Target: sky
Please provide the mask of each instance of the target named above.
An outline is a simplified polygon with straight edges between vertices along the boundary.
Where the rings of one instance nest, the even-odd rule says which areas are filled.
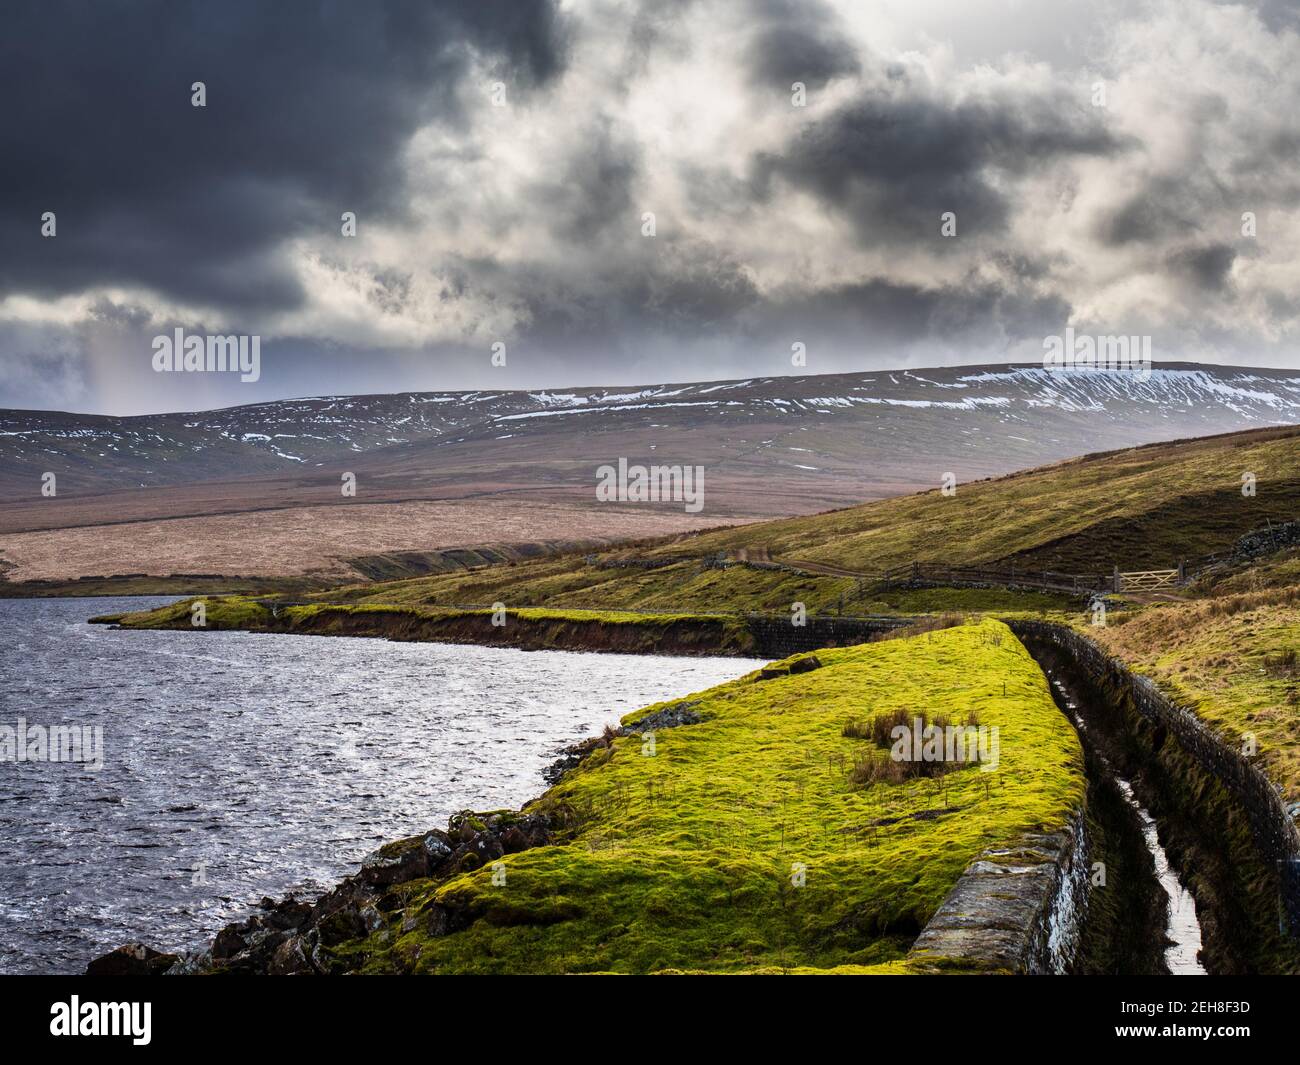
[[[6,5],[0,56],[0,406],[120,414],[199,409],[302,395],[647,383],[1043,359],[1045,338],[1065,332],[1151,336],[1154,358],[1300,368],[1300,5],[1280,0],[1234,4],[1205,0],[578,0],[95,2],[18,0]],[[174,332],[261,337],[260,375],[155,372],[153,339]]]

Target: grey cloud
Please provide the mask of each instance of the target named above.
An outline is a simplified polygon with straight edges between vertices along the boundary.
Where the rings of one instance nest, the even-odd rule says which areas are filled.
[[[947,104],[911,87],[908,79],[894,79],[894,85],[879,85],[800,134],[781,154],[762,154],[756,161],[756,176],[760,188],[777,179],[813,193],[846,215],[866,243],[938,235],[940,214],[956,212],[960,232],[995,233],[1004,228],[1012,206],[993,178],[995,172],[1014,175],[1062,157],[1112,154],[1122,147],[1094,115],[1085,112],[1078,102],[1060,94],[1050,99],[1031,97]]]
[[[1300,9],[1293,0],[1247,0],[1259,13],[1266,25],[1276,33],[1290,29],[1294,31],[1300,30]],[[1221,3],[1237,3],[1241,0],[1216,0]]]
[[[834,11],[823,3],[791,0],[764,0],[745,7],[745,16],[758,24],[749,48],[750,73],[756,83],[782,93],[789,93],[794,82],[801,82],[810,89],[820,89],[834,78],[858,73],[860,66],[857,51],[845,36]]]
[[[806,293],[788,294],[774,318],[792,322],[802,336],[814,338],[825,355],[842,362],[846,353],[856,350],[905,358],[914,351],[933,351],[953,345],[1012,344],[1029,339],[1036,340],[1063,327],[1071,311],[1068,303],[1058,296],[1039,294],[1010,280],[990,280],[971,277],[962,283],[927,287],[879,278]]]
[[[296,305],[303,295],[282,254],[283,241],[303,232],[336,232],[344,209],[372,218],[400,218],[406,206],[402,149],[413,130],[430,121],[463,122],[458,104],[473,55],[480,55],[522,88],[547,82],[563,63],[564,32],[552,6],[544,0],[397,0],[365,6],[321,0],[224,0],[220,4],[164,2],[100,3],[48,0],[9,6],[0,40],[0,98],[7,165],[0,171],[0,291],[56,296],[104,283],[142,285],[181,300],[253,312]],[[58,215],[58,237],[42,239],[39,218],[45,210]],[[191,107],[190,85],[197,80],[207,84],[207,108]]]
[[[635,245],[639,254],[596,278],[512,276],[507,283],[523,295],[530,342],[558,353],[619,349],[635,344],[637,336],[649,334],[685,339],[732,331],[739,316],[759,301],[759,291],[744,267],[722,251],[702,243],[682,240],[675,243],[644,240]]]
[[[410,298],[412,278],[411,273],[379,268],[372,275],[376,283],[376,288],[370,297],[379,309],[387,313],[398,313],[405,309]]]
[[[1237,254],[1236,250],[1222,242],[1178,249],[1167,257],[1168,264],[1176,273],[1188,279],[1198,289],[1210,292],[1223,293],[1229,288],[1229,275]]]
[[[582,150],[568,159],[557,181],[534,191],[534,207],[548,213],[554,230],[566,240],[586,243],[597,239],[610,226],[621,226],[633,232],[641,211],[634,210],[633,195],[639,168],[640,150],[628,132],[617,129],[607,116],[598,116],[588,126],[581,140]]]
[[[1171,178],[1159,177],[1149,180],[1142,189],[1097,219],[1094,235],[1104,244],[1115,247],[1131,244],[1144,244],[1168,238],[1188,237],[1197,231],[1196,213],[1198,209],[1196,200],[1184,184]]]
[[[89,309],[89,316],[93,321],[136,329],[142,328],[153,321],[153,314],[148,308],[132,304],[121,304],[102,296],[95,301]]]
[[[1203,76],[1185,81],[1140,25],[1159,4],[1077,5],[1061,23],[1045,3],[1030,2],[1014,33],[986,23],[991,0],[943,17],[927,10],[894,42],[848,22],[849,1],[626,0],[570,7],[533,0],[395,1],[362,7],[337,0],[210,3],[16,4],[0,41],[0,131],[9,165],[0,170],[0,296],[91,294],[76,325],[0,329],[0,404],[164,407],[197,401],[148,369],[148,338],[161,324],[164,303],[197,320],[215,310],[233,331],[264,333],[264,379],[248,389],[211,381],[205,402],[244,402],[287,394],[451,387],[522,387],[789,373],[789,342],[804,339],[825,371],[921,360],[991,362],[1038,343],[1084,307],[1096,332],[1134,332],[1134,318],[1175,356],[1182,336],[1218,345],[1218,361],[1258,356],[1265,337],[1284,360],[1300,325],[1284,248],[1295,232],[1300,140],[1271,86],[1291,84],[1276,66],[1289,38],[1260,39],[1253,15],[1224,8]],[[1113,113],[1089,106],[1087,86],[1099,69],[1118,80],[1131,62],[1161,91],[1117,96]],[[513,111],[464,106],[485,77],[508,81]],[[510,377],[489,367],[484,336],[510,342]],[[822,93],[796,115],[784,99],[793,80]],[[357,211],[364,239],[336,241],[341,211]],[[1241,211],[1260,212],[1259,240],[1237,239]],[[1139,23],[1110,54],[1096,41],[1131,19]],[[38,237],[42,210],[58,211],[59,237]],[[207,111],[189,107],[191,81],[208,83]],[[1218,55],[1255,57],[1218,80]],[[330,280],[320,292],[300,288],[319,262]],[[939,236],[942,212],[958,213],[958,240]],[[639,236],[641,211],[658,214],[659,236]],[[1274,23],[1286,15],[1280,4],[1257,8]],[[1236,256],[1253,258],[1234,286]]]

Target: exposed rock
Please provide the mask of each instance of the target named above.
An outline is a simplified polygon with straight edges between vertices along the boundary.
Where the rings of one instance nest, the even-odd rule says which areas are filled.
[[[280,944],[272,956],[267,970],[270,975],[315,975],[317,971],[304,948],[303,938],[299,936],[291,936]]]
[[[165,974],[170,976],[183,975],[197,975],[209,972],[212,968],[213,962],[210,951],[205,950],[200,952],[183,954],[177,961]]]
[[[425,930],[430,936],[439,936],[444,935],[453,930],[452,913],[448,908],[436,903],[431,903],[423,910],[411,918],[417,925],[422,923]]]
[[[822,664],[818,658],[814,655],[810,655],[803,658],[797,659],[791,662],[789,666],[789,672],[792,674],[800,674],[809,672],[821,668]]]
[[[421,836],[412,836],[385,845],[365,857],[358,875],[367,884],[374,887],[385,887],[439,874],[460,847],[477,840],[479,832],[471,823],[460,823],[453,834],[434,829]]]
[[[446,833],[436,830],[432,830],[423,837],[423,846],[427,855],[430,869],[435,869],[452,854],[453,849]]]
[[[505,853],[514,853],[527,849],[530,845],[528,838],[519,828],[512,826],[502,833],[500,839]]]
[[[650,714],[631,724],[614,729],[607,729],[604,735],[585,739],[562,749],[562,756],[543,771],[543,778],[551,785],[558,783],[565,773],[576,767],[594,751],[606,749],[614,737],[638,735],[651,731],[658,731],[701,722],[704,718],[693,710],[699,701],[683,701]]]
[[[90,962],[85,975],[94,976],[158,975],[167,971],[178,959],[177,955],[162,953],[138,942],[126,944]]]
[[[592,751],[606,748],[607,742],[601,737],[590,737],[562,749],[561,757],[557,759],[549,766],[542,771],[543,778],[549,785],[557,784],[566,772],[578,766]]]
[[[360,962],[355,957],[337,958],[331,949],[342,943],[370,939],[383,940],[422,926],[429,935],[442,935],[469,922],[467,917],[432,901],[415,913],[404,911],[409,897],[394,887],[418,880],[440,881],[457,872],[480,867],[508,854],[550,843],[550,820],[542,815],[501,811],[485,814],[463,811],[450,818],[447,831],[434,830],[385,845],[366,857],[356,875],[347,878],[312,905],[291,896],[277,902],[264,897],[258,911],[245,920],[228,925],[216,935],[209,950],[181,957],[161,953],[139,943],[128,944],[89,963],[87,975],[235,973],[290,975],[349,972]]]
[[[211,950],[214,958],[219,960],[231,957],[247,949],[248,945],[242,934],[242,926],[231,924],[219,931],[213,941]]]
[[[617,731],[620,736],[637,735],[650,731],[660,731],[685,725],[696,724],[705,719],[692,708],[699,705],[698,701],[678,703],[654,712],[629,725],[620,727]]]
[[[310,916],[312,908],[311,904],[297,899],[291,895],[278,902],[265,898],[260,905],[266,913],[264,920],[269,927],[281,930],[295,929],[303,925]]]

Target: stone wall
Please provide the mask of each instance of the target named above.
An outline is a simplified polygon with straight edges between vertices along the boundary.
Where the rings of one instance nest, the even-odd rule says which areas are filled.
[[[874,637],[911,623],[911,619],[881,618],[855,618],[809,615],[804,626],[794,626],[790,617],[751,615],[745,621],[755,640],[753,655],[777,659],[804,652],[828,647],[849,646],[866,642]]]
[[[1083,811],[1076,811],[1063,831],[1028,836],[1019,847],[986,851],[967,868],[911,948],[909,961],[938,967],[944,962],[955,962],[959,967],[1007,971],[1019,974],[1066,974],[1076,955],[1089,886],[1087,841]]]

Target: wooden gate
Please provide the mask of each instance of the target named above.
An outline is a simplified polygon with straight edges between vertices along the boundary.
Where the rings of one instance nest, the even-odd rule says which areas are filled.
[[[1146,591],[1177,588],[1180,578],[1180,569],[1136,571],[1118,573],[1118,591]]]

